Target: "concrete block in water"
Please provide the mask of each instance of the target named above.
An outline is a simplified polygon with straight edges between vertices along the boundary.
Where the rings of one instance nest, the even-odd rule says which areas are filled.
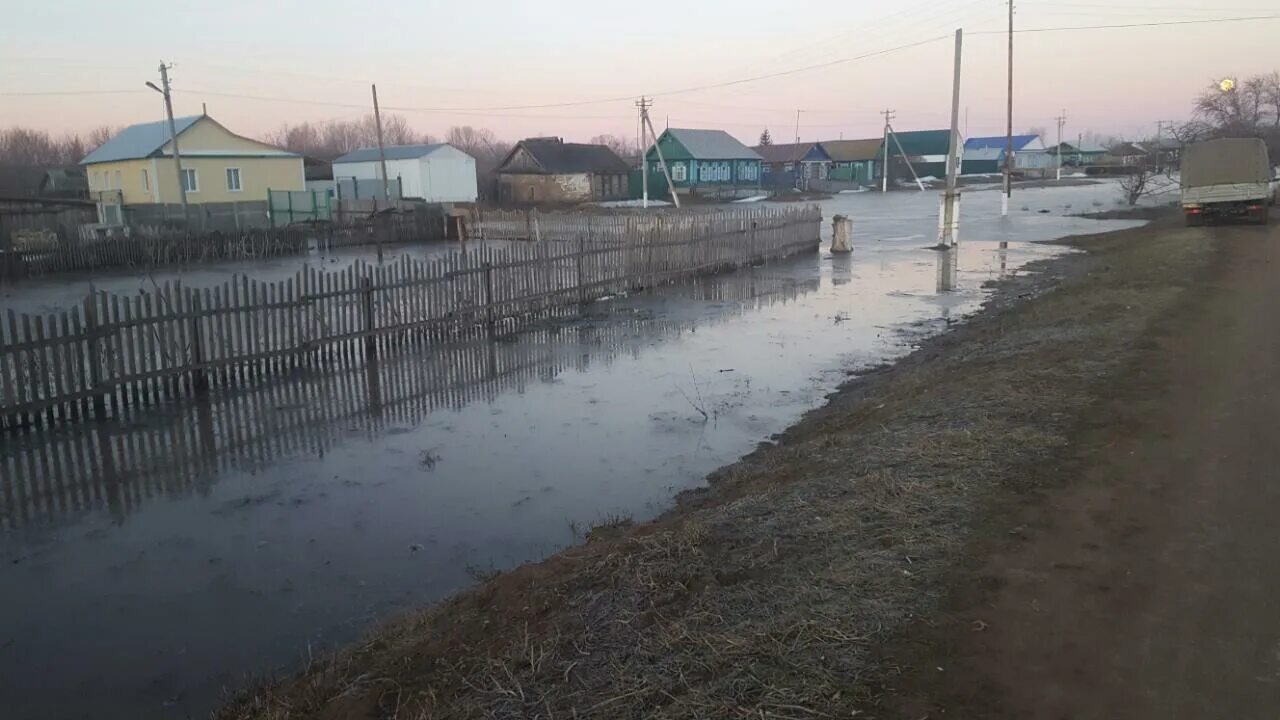
[[[846,216],[840,215],[833,216],[831,253],[848,253],[852,252],[851,240],[852,228],[852,220]]]

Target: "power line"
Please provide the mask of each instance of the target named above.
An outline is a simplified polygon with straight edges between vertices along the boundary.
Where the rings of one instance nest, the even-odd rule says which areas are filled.
[[[274,96],[267,96],[196,89],[188,89],[181,91],[173,91],[178,94],[238,98],[258,101],[360,109],[366,110],[370,107],[366,104],[349,103]],[[389,111],[482,116],[516,117],[538,119],[605,119],[610,120],[630,117],[622,115],[565,115],[492,113],[454,110],[450,109],[403,106],[382,106]]]
[[[1280,19],[1280,14],[1226,18],[1214,18],[1136,23],[1078,26],[1073,26],[1015,29],[1014,33],[1041,33],[1071,31],[1135,28],[1241,22],[1245,21],[1272,20]],[[1008,30],[971,31],[971,35],[1005,35]]]
[[[94,95],[137,94],[144,93],[140,90],[70,90],[68,91],[18,91],[14,92],[4,91],[0,91],[0,96],[71,96]]]

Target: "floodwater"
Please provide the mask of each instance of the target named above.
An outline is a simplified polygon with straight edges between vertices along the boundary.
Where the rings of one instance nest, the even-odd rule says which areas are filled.
[[[846,194],[825,203],[824,213],[853,216],[855,253],[839,258],[822,253],[592,304],[585,315],[496,340],[457,342],[433,353],[386,358],[373,367],[312,372],[157,410],[145,417],[0,439],[0,707],[5,718],[200,718],[250,676],[284,673],[358,635],[381,617],[440,599],[472,583],[474,574],[538,559],[578,540],[578,530],[613,514],[648,519],[669,507],[675,492],[701,485],[707,473],[744,454],[818,405],[853,370],[900,356],[916,342],[980,306],[984,283],[1062,249],[1029,242],[1135,225],[1062,217],[1063,206],[1105,197],[1096,186],[1019,192],[1011,219],[1000,220],[996,192],[971,192],[965,196],[960,251],[954,255],[923,249],[936,240],[936,193]]]

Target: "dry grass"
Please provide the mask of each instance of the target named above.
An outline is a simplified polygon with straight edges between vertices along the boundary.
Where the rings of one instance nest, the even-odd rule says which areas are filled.
[[[877,661],[880,644],[940,605],[948,566],[964,560],[965,541],[1001,492],[1033,492],[1108,375],[1122,366],[1147,328],[1169,308],[1188,279],[1209,262],[1209,251],[1176,231],[1141,230],[1089,239],[1090,253],[1049,266],[1066,278],[1027,302],[1004,301],[964,327],[930,343],[894,368],[856,380],[772,445],[713,475],[710,489],[687,495],[676,509],[653,524],[615,523],[587,544],[491,580],[435,608],[378,629],[366,642],[282,682],[248,691],[216,716],[224,720],[320,718],[849,718],[855,711],[875,713],[877,687],[895,670]],[[1008,299],[1035,289],[1024,282],[1006,293]]]

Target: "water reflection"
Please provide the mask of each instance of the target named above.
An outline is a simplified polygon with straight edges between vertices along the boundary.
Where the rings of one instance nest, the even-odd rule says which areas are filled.
[[[492,340],[479,336],[438,345],[425,355],[417,348],[358,366],[323,370],[307,369],[245,389],[213,391],[205,399],[161,407],[145,417],[72,426],[7,439],[0,453],[0,530],[74,517],[93,511],[105,511],[118,524],[143,503],[159,497],[206,493],[225,470],[253,471],[267,467],[278,458],[304,454],[322,457],[342,440],[356,436],[374,437],[390,423],[414,425],[437,408],[456,409],[509,391],[522,392],[529,383],[550,381],[567,369],[582,371],[621,356],[636,356],[656,339],[695,331],[708,317],[651,316],[622,304],[602,303],[519,333]],[[817,290],[819,278],[772,277],[759,273],[743,273],[663,288],[656,293],[706,302],[734,302],[709,320],[719,322]]]

